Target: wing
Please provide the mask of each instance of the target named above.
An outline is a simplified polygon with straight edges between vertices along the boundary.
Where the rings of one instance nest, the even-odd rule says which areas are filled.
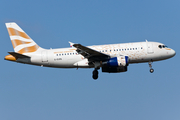
[[[96,50],[92,49],[88,47],[86,47],[80,44],[72,44],[72,46],[73,46],[78,49],[76,51],[80,54],[86,58],[88,58],[89,61],[101,61],[106,60],[110,58],[111,57],[107,54],[102,53]]]

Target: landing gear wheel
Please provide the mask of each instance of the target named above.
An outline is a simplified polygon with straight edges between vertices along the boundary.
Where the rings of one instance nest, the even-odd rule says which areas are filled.
[[[98,77],[98,75],[93,75],[93,79],[96,80]]]
[[[152,67],[152,63],[153,61],[152,60],[148,63],[150,68],[150,73],[153,73],[154,71],[154,69]]]
[[[154,71],[155,70],[151,68],[150,71],[150,73],[153,73]]]
[[[98,77],[98,71],[96,70],[93,71],[93,76],[92,76],[95,81]]]

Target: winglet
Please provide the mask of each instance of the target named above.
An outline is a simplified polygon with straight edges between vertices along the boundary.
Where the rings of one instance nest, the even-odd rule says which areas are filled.
[[[73,47],[74,43],[70,42],[68,43],[70,43],[70,47]]]

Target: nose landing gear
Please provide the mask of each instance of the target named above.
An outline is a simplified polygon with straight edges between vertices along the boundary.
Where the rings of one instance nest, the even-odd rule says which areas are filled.
[[[154,62],[151,61],[148,63],[150,68],[150,73],[153,73],[154,71],[153,67],[152,69],[152,63]]]
[[[154,71],[154,69],[151,68],[150,71],[152,74]]]

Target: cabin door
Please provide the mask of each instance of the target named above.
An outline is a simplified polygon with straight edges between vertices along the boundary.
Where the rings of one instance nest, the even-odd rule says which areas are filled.
[[[47,51],[42,51],[42,62],[48,62],[48,55]]]
[[[147,47],[147,53],[149,54],[153,54],[154,52],[153,47],[153,43],[146,41]]]

